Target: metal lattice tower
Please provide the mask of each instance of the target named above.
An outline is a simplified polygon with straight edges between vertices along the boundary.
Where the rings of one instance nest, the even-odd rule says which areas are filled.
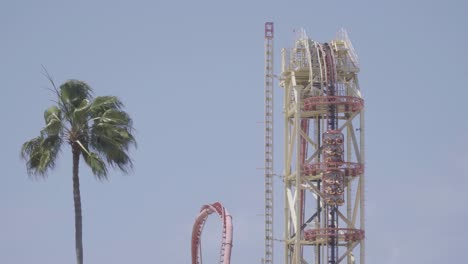
[[[273,22],[266,22],[265,25],[265,118],[264,122],[265,130],[265,207],[265,249],[263,261],[264,264],[273,264],[273,179],[274,175],[273,160],[273,100],[273,39],[274,29]]]
[[[359,263],[364,264],[365,241],[364,236],[364,101],[361,96],[357,75],[359,68],[357,57],[345,31],[340,31],[336,39],[328,43],[319,43],[308,38],[302,29],[297,35],[293,49],[282,49],[282,62],[281,85],[284,89],[284,152],[285,216],[284,220],[285,264],[313,263],[318,264]]]

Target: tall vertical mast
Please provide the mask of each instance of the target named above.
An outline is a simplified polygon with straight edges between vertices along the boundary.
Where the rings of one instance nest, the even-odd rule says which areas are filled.
[[[273,167],[273,118],[273,62],[273,37],[274,29],[273,22],[266,22],[265,25],[265,118],[264,122],[265,128],[265,247],[264,264],[273,264],[273,174],[274,176]]]

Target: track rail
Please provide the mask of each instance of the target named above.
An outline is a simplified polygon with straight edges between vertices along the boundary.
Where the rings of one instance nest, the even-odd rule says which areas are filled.
[[[223,225],[222,237],[219,264],[230,264],[231,253],[233,237],[233,231],[232,218],[228,211],[223,207],[221,203],[217,202],[212,204],[202,206],[199,214],[196,218],[193,228],[192,235],[191,249],[192,259],[192,264],[202,264],[201,239],[202,232],[206,221],[209,215],[213,213],[217,213],[220,217]]]

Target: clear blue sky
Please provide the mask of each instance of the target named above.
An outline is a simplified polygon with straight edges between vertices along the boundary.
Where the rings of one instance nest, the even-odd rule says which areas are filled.
[[[468,182],[468,123],[466,117],[467,77],[468,7],[467,1],[203,1],[0,1],[0,64],[2,129],[0,203],[0,264],[74,263],[74,232],[70,150],[65,148],[55,171],[51,172],[47,180],[29,180],[19,154],[21,143],[37,135],[43,124],[43,110],[53,103],[47,80],[41,74],[41,64],[46,66],[58,83],[74,78],[86,81],[94,88],[96,95],[116,95],[122,99],[135,121],[139,148],[132,152],[136,167],[130,176],[114,173],[108,182],[97,182],[86,167],[81,167],[85,263],[189,263],[191,227],[201,205],[220,200],[234,216],[235,233],[232,263],[258,263],[263,254],[263,173],[255,168],[263,166],[263,128],[257,122],[263,120],[263,27],[265,21],[275,21],[275,52],[292,44],[294,28],[304,27],[311,38],[320,41],[330,41],[341,26],[347,28],[361,61],[360,85],[366,100],[367,149],[367,263],[458,263],[465,257],[468,216],[466,187]],[[220,239],[217,219],[210,217],[204,238],[205,260],[215,264]],[[282,211],[281,181],[276,183],[277,213]],[[277,95],[276,116],[281,121],[280,89],[276,88]],[[277,122],[276,145],[282,145],[281,125]],[[277,215],[276,237],[281,238],[281,216]],[[277,153],[276,171],[282,173],[281,154]],[[278,242],[276,257],[279,264],[282,246]],[[275,67],[279,69],[279,55]]]

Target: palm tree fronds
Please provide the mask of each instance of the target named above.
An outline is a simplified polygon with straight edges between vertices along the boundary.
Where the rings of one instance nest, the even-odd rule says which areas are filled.
[[[68,80],[57,89],[50,75],[44,69],[46,76],[51,83],[58,96],[58,106],[52,106],[44,112],[45,127],[41,131],[40,136],[24,143],[21,152],[21,157],[27,161],[28,174],[38,174],[43,175],[50,168],[55,167],[55,160],[63,140],[66,138],[71,144],[75,143],[79,145],[84,159],[98,179],[105,178],[107,174],[107,164],[127,172],[134,165],[128,154],[130,146],[136,146],[136,140],[132,134],[133,128],[132,118],[123,110],[123,104],[116,96],[99,96],[93,99],[91,87],[83,81],[75,80]],[[70,124],[64,124],[64,119]]]
[[[125,173],[128,173],[128,171],[133,169],[133,163],[131,159],[127,153],[125,151],[121,150],[116,150],[107,154],[107,161],[113,168],[117,167],[122,171]]]
[[[53,169],[55,166],[56,157],[59,152],[62,141],[61,137],[57,135],[52,135],[46,137],[40,136],[28,141],[23,144],[21,152],[21,156],[26,162],[27,171],[29,175],[36,175],[45,176],[48,169]]]
[[[90,104],[88,99],[84,99],[77,108],[74,109],[72,116],[72,118],[74,126],[79,127],[76,129],[81,130],[82,126],[87,126],[89,111]]]
[[[129,127],[131,128],[133,123],[131,118],[130,117],[126,112],[114,109],[110,109],[106,111],[105,111],[101,117],[102,122],[114,125]]]
[[[46,124],[50,122],[52,120],[56,119],[61,120],[61,110],[56,106],[50,106],[44,113],[44,119]]]
[[[133,163],[131,159],[127,153],[127,148],[122,145],[118,142],[109,137],[102,137],[98,139],[99,144],[91,140],[91,145],[94,150],[98,152],[102,156],[106,158],[107,163],[113,167],[117,167],[123,171],[128,173],[128,170],[133,168]]]
[[[106,111],[110,109],[115,109],[120,110],[123,106],[123,104],[117,97],[113,96],[99,96],[95,98],[90,107],[90,114],[92,118],[94,118],[100,116]]]
[[[113,167],[117,167],[123,171],[126,172],[133,167],[132,161],[128,155],[129,146],[136,146],[136,141],[131,132],[132,130],[131,124],[133,122],[126,112],[115,109],[106,110],[100,118],[95,120],[90,132],[90,147],[99,153],[101,156],[106,158],[107,163]]]
[[[82,154],[84,159],[87,164],[91,169],[94,175],[100,180],[107,179],[107,168],[105,163],[99,155],[93,152],[86,151],[82,151]]]
[[[60,135],[61,135],[64,127],[63,126],[61,118],[61,111],[58,107],[54,106],[53,106],[49,108],[44,112],[44,117],[46,125],[41,131],[41,135],[45,136]]]
[[[79,107],[83,100],[91,98],[92,90],[89,85],[82,81],[76,80],[69,80],[60,86],[60,100],[63,105],[70,111],[75,108]]]
[[[21,152],[21,159],[22,157],[25,161],[40,145],[40,144],[42,140],[42,137],[36,137],[26,142],[22,145]]]
[[[112,124],[106,123],[99,123],[101,124],[94,125],[91,130],[91,135],[90,142],[92,146],[98,148],[101,143],[103,146],[110,145],[124,150],[128,150],[131,145],[136,146],[136,142],[134,137],[130,131],[127,127],[120,127]]]

